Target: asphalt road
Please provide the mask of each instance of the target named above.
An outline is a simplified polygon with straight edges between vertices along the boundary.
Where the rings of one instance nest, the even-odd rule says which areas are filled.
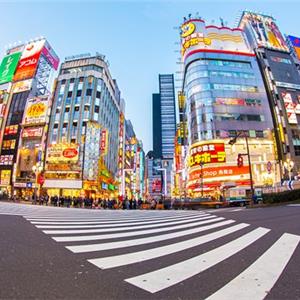
[[[124,211],[92,210],[45,207],[0,202],[0,299],[212,299],[300,299],[300,205],[250,209],[240,208],[194,211]]]

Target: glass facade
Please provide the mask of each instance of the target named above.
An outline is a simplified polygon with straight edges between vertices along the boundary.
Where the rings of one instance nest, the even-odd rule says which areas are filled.
[[[254,137],[264,137],[263,131],[272,127],[272,123],[268,106],[268,102],[259,69],[255,58],[250,56],[234,55],[223,54],[197,53],[193,57],[188,59],[185,76],[184,88],[187,99],[187,110],[189,134],[189,143],[193,144],[199,141],[228,137],[233,135],[237,128],[246,131]]]

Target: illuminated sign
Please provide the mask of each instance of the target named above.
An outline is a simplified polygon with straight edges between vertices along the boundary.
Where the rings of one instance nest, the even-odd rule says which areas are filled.
[[[250,31],[252,37],[255,41],[258,47],[263,47],[285,51],[289,51],[285,41],[275,22],[275,21],[272,17],[259,14],[251,12],[244,12],[242,18],[240,22],[240,27],[246,30]]]
[[[181,26],[182,34],[181,32],[181,37],[184,38],[190,35],[195,31],[196,27],[194,23],[190,22],[186,24],[184,24]]]
[[[28,100],[26,105],[24,117],[23,124],[36,124],[45,123],[46,121],[48,105],[48,98],[40,98],[36,97],[38,98],[33,98]]]
[[[65,144],[61,143],[59,144],[52,144],[48,146],[47,151],[47,159],[48,163],[60,163],[62,162],[77,163],[79,158],[79,145],[75,144]]]
[[[13,87],[13,93],[18,93],[26,91],[31,89],[32,85],[32,79],[27,79],[29,80],[20,81],[14,84]]]
[[[106,155],[108,150],[108,130],[106,129],[104,129],[101,131],[100,146],[101,155]]]
[[[0,184],[6,186],[10,184],[11,170],[2,170],[0,171],[1,173],[0,180]]]
[[[9,125],[11,126],[6,126],[4,132],[5,137],[7,135],[13,135],[17,134],[18,130],[18,125]]]
[[[13,155],[0,155],[0,165],[12,165],[13,163]]]
[[[202,142],[192,145],[190,149],[189,164],[190,167],[198,166],[202,164],[217,163],[222,163],[226,162],[226,156],[224,143],[220,142],[210,142],[212,143],[205,142]]]
[[[282,92],[281,95],[283,99],[286,110],[288,121],[289,124],[298,124],[297,120],[296,111],[296,107],[298,108],[300,107],[293,103],[293,102],[291,94],[287,92]]]
[[[16,81],[28,79],[34,77],[38,64],[38,63],[42,49],[44,45],[45,41],[43,40],[44,41],[39,41],[27,44],[25,48],[19,61],[16,72],[13,79]]]
[[[194,20],[189,22],[182,25],[181,30],[182,30],[181,37],[181,53],[184,59],[188,57],[191,54],[201,51],[206,52],[204,51],[229,52],[250,55],[254,55],[248,47],[243,34],[242,30],[238,28],[232,29],[225,27],[209,26],[205,26],[205,22],[201,20]]]
[[[288,38],[298,59],[300,59],[300,38],[288,35]]]
[[[0,105],[0,118],[2,118],[4,116],[6,107],[6,104],[2,103]]]
[[[17,52],[6,56],[4,57],[0,66],[0,84],[1,84],[12,81],[14,74],[15,71],[21,55],[21,52]]]
[[[35,128],[29,127],[22,129],[22,138],[35,137],[41,137],[43,133],[43,127],[41,127]]]

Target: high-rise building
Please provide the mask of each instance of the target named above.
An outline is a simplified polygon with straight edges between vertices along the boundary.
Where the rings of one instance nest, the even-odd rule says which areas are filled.
[[[290,54],[289,49],[278,27],[274,18],[270,16],[248,11],[244,11],[239,22],[239,27],[245,31],[250,45],[255,52],[258,60],[261,72],[263,75],[273,119],[274,127],[274,135],[276,140],[277,148],[276,157],[281,166],[280,172],[284,166],[286,161],[292,161],[296,164],[293,169],[294,173],[300,170],[300,131],[299,127],[300,121],[300,107],[299,103],[300,97],[300,88],[299,61],[293,58]],[[287,177],[290,170],[290,164],[284,170],[282,175]]]
[[[181,27],[181,50],[183,65],[183,80],[182,91],[179,98],[179,106],[186,116],[181,118],[182,127],[186,123],[187,129],[182,129],[182,137],[187,136],[188,152],[186,161],[187,175],[186,188],[190,196],[197,196],[217,192],[227,186],[250,186],[250,168],[246,154],[247,150],[245,136],[249,143],[253,181],[255,185],[271,184],[278,180],[272,133],[273,125],[267,97],[263,81],[254,52],[250,49],[242,30],[238,28],[219,27],[212,25],[207,26],[202,19],[196,18],[185,21]],[[229,144],[230,139],[238,137],[234,146]],[[237,158],[242,155],[243,163],[237,166]]]
[[[1,154],[0,159],[1,185],[8,189],[8,193],[18,194],[19,198],[29,196],[37,186],[38,182],[37,173],[33,171],[33,168],[38,162],[42,169],[44,162],[45,144],[48,126],[47,124],[51,105],[51,90],[53,83],[53,75],[59,64],[59,60],[56,54],[47,41],[42,38],[29,43],[18,46],[8,50],[2,62],[0,69],[0,74],[1,106],[3,110],[1,132]]]
[[[163,171],[163,185],[167,184],[167,196],[170,196],[171,190],[171,181],[172,163],[174,152],[174,141],[176,130],[176,122],[175,101],[174,78],[173,74],[159,74],[159,94],[152,94],[153,112],[153,154],[155,159],[161,159],[161,169],[165,169],[167,171]],[[166,190],[162,187],[164,192]]]
[[[119,142],[120,128],[119,124],[124,107],[116,81],[112,79],[104,56],[97,53],[95,56],[85,54],[66,58],[61,66],[56,86],[53,103],[48,137],[46,163],[46,178],[44,186],[50,194],[61,194],[73,196],[86,195],[103,197],[118,196],[117,178],[119,169]]]

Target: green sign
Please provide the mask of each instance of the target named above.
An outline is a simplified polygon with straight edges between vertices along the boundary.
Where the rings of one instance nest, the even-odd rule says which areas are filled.
[[[15,71],[21,55],[21,52],[18,52],[11,54],[4,57],[0,66],[0,84],[6,83],[12,81]]]

